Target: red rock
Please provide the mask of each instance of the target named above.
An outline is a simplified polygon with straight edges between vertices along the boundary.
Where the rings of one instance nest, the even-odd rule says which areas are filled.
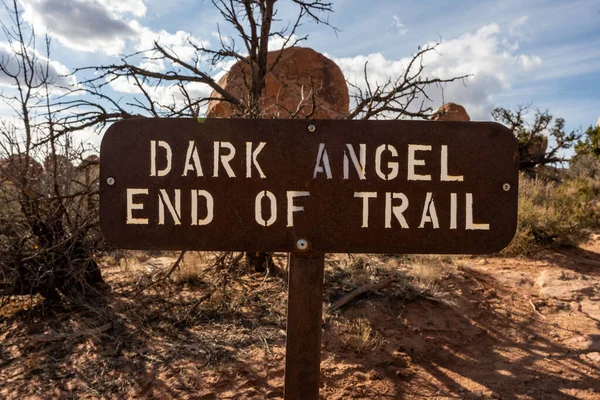
[[[334,62],[323,55],[309,48],[294,47],[284,50],[275,68],[266,75],[266,86],[260,99],[261,117],[266,118],[287,118],[300,107],[297,117],[302,118],[308,116],[313,111],[313,96],[311,96],[311,87],[314,92],[315,109],[310,118],[319,119],[339,119],[344,118],[348,115],[349,99],[348,88],[344,77],[340,69]],[[237,98],[244,99],[249,95],[245,82],[250,77],[248,64],[237,62],[224,77],[220,79],[219,84]],[[224,118],[235,117],[238,112],[229,102],[212,100],[208,105],[207,116]],[[282,50],[269,52],[267,62],[269,70]],[[210,97],[220,97],[217,93],[213,92]]]
[[[438,109],[432,119],[436,121],[470,121],[470,117],[463,106],[451,102],[445,104]]]

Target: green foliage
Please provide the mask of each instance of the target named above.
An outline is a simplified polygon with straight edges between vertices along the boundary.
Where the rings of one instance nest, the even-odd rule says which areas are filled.
[[[591,126],[587,129],[583,135],[582,140],[579,140],[575,146],[575,150],[578,155],[583,154],[590,154],[600,159],[600,125],[598,126]]]
[[[512,131],[518,141],[520,158],[519,167],[521,171],[529,171],[539,165],[544,165],[567,161],[558,154],[559,150],[571,148],[581,135],[576,131],[569,132],[565,131],[565,120],[561,118],[555,118],[546,110],[533,109],[535,113],[533,123],[529,123],[526,118],[528,114],[532,109],[529,105],[521,105],[512,110],[499,107],[490,112],[494,120],[503,124]],[[549,139],[552,139],[552,147],[549,146]]]
[[[582,178],[570,179],[560,184],[539,179],[531,179],[521,174],[520,180],[519,199],[519,215],[517,232],[512,242],[502,253],[509,255],[528,255],[541,247],[564,246],[573,246],[583,242],[589,238],[590,228],[598,225],[598,212],[597,207],[600,191],[600,185],[593,180]]]

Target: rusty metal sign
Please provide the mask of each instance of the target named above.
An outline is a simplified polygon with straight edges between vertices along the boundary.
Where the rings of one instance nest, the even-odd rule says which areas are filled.
[[[499,251],[509,243],[516,231],[518,190],[518,153],[516,140],[509,130],[497,123],[475,122],[307,120],[190,119],[135,119],[114,123],[102,140],[100,162],[100,224],[106,239],[118,247],[133,249],[171,249],[253,251],[286,251],[479,254]]]

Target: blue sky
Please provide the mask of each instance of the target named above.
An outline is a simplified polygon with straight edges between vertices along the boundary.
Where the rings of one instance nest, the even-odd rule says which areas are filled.
[[[401,71],[403,62],[420,46],[441,40],[438,52],[425,60],[427,75],[449,77],[453,75],[472,74],[465,84],[457,83],[446,86],[443,93],[432,93],[435,102],[450,101],[463,104],[474,120],[488,120],[490,110],[496,106],[512,107],[518,104],[531,103],[567,120],[567,128],[574,129],[595,124],[600,116],[600,0],[551,1],[547,0],[443,1],[435,0],[415,2],[399,0],[333,0],[334,13],[329,15],[330,22],[340,30],[336,33],[329,27],[306,22],[297,35],[310,34],[309,40],[302,44],[324,53],[338,63],[350,81],[355,80],[365,61],[369,60],[372,79],[380,81]],[[28,23],[35,27],[37,33],[48,31],[53,39],[51,59],[56,62],[57,70],[63,72],[77,67],[113,63],[119,61],[119,54],[127,54],[149,46],[155,38],[185,53],[185,41],[188,37],[214,45],[218,44],[215,35],[218,23],[224,33],[228,33],[227,26],[221,19],[209,0],[19,0]],[[290,1],[279,0],[280,17],[284,19],[295,16],[295,10]],[[131,89],[125,83],[112,85],[110,94],[127,97]]]

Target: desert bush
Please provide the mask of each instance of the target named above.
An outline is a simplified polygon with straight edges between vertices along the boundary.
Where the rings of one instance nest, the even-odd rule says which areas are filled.
[[[84,293],[91,284],[103,281],[94,257],[104,241],[98,230],[97,195],[97,177],[90,177],[89,168],[98,168],[95,164],[80,164],[80,169],[72,165],[70,159],[54,153],[47,156],[44,166],[22,155],[16,155],[0,163],[0,296],[41,294],[46,297],[56,297],[59,291],[65,294]],[[30,163],[29,170],[34,169],[34,173],[26,172],[25,163]]]
[[[570,162],[570,166],[568,174],[571,179],[587,179],[594,180],[598,185],[600,180],[600,157],[589,153],[582,153],[575,156]]]
[[[98,228],[97,192],[98,194],[98,157],[85,157],[89,149],[73,143],[72,132],[90,125],[91,120],[75,125],[72,120],[77,113],[73,111],[78,100],[61,100],[70,81],[57,75],[50,67],[50,41],[46,37],[44,53],[38,52],[34,30],[23,24],[22,11],[15,0],[11,6],[4,2],[7,21],[2,23],[4,40],[12,51],[0,58],[0,73],[4,79],[4,87],[0,94],[0,101],[8,105],[15,115],[0,117],[0,298],[3,302],[13,295],[26,295],[41,294],[47,298],[56,298],[60,293],[72,295],[86,293],[91,284],[103,281],[94,256],[102,241]]]
[[[540,247],[555,246],[574,246],[588,239],[591,228],[598,224],[598,216],[594,205],[598,202],[599,189],[593,180],[581,178],[568,179],[561,183],[550,182],[539,179],[531,179],[521,175],[520,179],[519,200],[519,212],[517,232],[512,242],[502,253],[509,255],[526,255],[530,254]]]

